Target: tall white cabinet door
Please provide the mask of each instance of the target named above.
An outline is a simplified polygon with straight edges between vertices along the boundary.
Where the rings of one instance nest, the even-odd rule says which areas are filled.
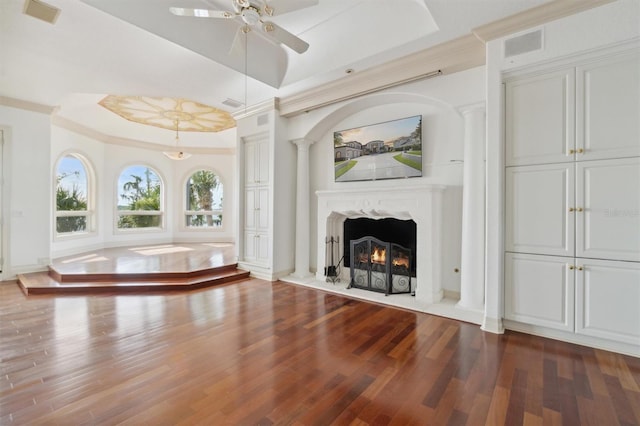
[[[506,206],[505,251],[565,256],[574,256],[575,213],[574,208],[574,163],[549,165],[510,167],[506,169]]]
[[[505,318],[511,320],[567,331],[574,331],[574,276],[573,259],[559,257],[510,253],[505,255]]]
[[[576,157],[579,160],[640,156],[640,56],[636,53],[617,57],[613,57],[591,64],[577,68],[576,96],[577,112],[576,136],[578,153]]]
[[[245,185],[252,185],[267,184],[269,181],[269,142],[262,137],[246,142],[244,149],[244,157]]]
[[[615,340],[632,344],[640,345],[640,264],[631,262],[620,262],[585,259],[576,259],[577,268],[576,275],[576,333],[581,334]]]
[[[640,157],[621,159],[577,162],[576,221],[576,256],[581,257],[633,261],[640,261]]]
[[[256,213],[258,206],[259,200],[257,194],[257,190],[253,188],[245,190],[245,224],[244,222],[245,228],[255,230],[257,227],[257,217]]]
[[[575,147],[575,132],[574,128],[575,112],[575,73],[574,68],[546,74],[537,77],[506,82],[506,129],[506,157],[505,161],[507,166],[517,165],[565,162],[573,160],[574,156],[572,151]]]
[[[270,215],[269,214],[270,211],[269,206],[269,192],[268,188],[257,188],[256,191],[257,201],[256,212],[257,228],[262,232],[268,231],[270,225],[269,220]]]

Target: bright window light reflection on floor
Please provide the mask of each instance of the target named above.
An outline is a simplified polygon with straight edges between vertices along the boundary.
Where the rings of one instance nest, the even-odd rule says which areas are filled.
[[[86,263],[93,262],[108,261],[109,259],[103,256],[99,256],[95,254],[89,254],[82,256],[73,258],[62,261],[62,263],[66,264],[73,263]]]

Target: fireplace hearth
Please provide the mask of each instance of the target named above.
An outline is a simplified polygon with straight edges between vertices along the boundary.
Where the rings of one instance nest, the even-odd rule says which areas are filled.
[[[355,288],[384,293],[385,295],[407,293],[412,293],[411,284],[412,253],[410,249],[395,243],[382,241],[373,237],[365,237],[350,241],[350,262],[351,280],[348,288]]]

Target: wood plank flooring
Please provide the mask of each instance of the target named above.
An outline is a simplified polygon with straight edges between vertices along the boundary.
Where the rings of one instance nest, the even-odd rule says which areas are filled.
[[[0,425],[50,424],[153,425],[506,425],[640,425],[640,359],[512,332],[500,336],[483,332],[475,325],[350,299],[284,283],[252,279],[191,292],[144,295],[25,296],[14,282],[0,283]]]

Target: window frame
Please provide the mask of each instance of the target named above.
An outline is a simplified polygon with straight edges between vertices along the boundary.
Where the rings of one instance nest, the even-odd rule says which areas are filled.
[[[53,218],[52,233],[55,241],[83,238],[97,234],[97,210],[95,209],[96,191],[96,187],[95,168],[87,156],[78,150],[73,149],[62,152],[58,157],[54,164],[53,171],[53,179],[52,202]],[[86,193],[85,195],[87,206],[86,210],[58,210],[57,206],[58,172],[61,161],[66,157],[72,157],[80,162],[84,170],[86,181]],[[59,217],[85,217],[86,226],[84,231],[79,231],[65,232],[61,233],[57,231],[57,223]]]
[[[115,175],[115,181],[114,190],[115,188],[114,218],[113,223],[114,233],[119,234],[142,233],[150,233],[166,231],[166,204],[165,200],[166,194],[166,188],[165,179],[156,167],[144,162],[132,162],[121,167],[119,172]],[[140,167],[151,170],[157,176],[160,187],[159,206],[159,210],[122,210],[118,209],[118,204],[120,200],[119,193],[119,181],[124,172],[133,167]],[[121,216],[160,216],[159,226],[144,227],[122,228],[118,227]]]
[[[224,187],[225,185],[221,176],[214,168],[202,166],[191,169],[183,180],[182,189],[183,193],[181,205],[180,224],[181,229],[188,232],[218,232],[223,231],[225,227],[224,214]],[[189,182],[194,174],[200,171],[207,171],[213,173],[217,178],[222,190],[222,205],[220,209],[206,210],[187,210],[189,197],[188,188]],[[221,223],[219,226],[203,227],[193,226],[187,225],[188,218],[195,215],[210,216],[221,215]]]

